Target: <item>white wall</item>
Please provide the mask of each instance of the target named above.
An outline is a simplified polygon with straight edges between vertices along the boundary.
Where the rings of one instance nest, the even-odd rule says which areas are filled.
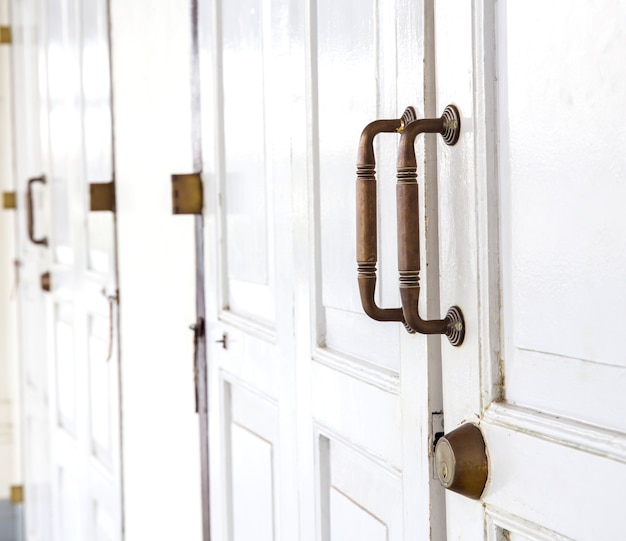
[[[113,92],[120,290],[120,322],[124,488],[126,541],[178,539],[192,541],[201,539],[201,513],[198,421],[195,413],[192,334],[188,327],[195,320],[194,249],[194,229],[192,216],[172,216],[170,174],[192,171],[190,63],[191,39],[191,1],[111,0]]]
[[[8,498],[10,485],[19,483],[20,478],[18,416],[19,416],[17,386],[17,356],[16,303],[14,291],[15,281],[15,246],[14,211],[0,209],[0,499]],[[0,192],[13,191],[11,130],[10,87],[10,45],[0,45]],[[0,0],[0,25],[9,25],[8,0]]]

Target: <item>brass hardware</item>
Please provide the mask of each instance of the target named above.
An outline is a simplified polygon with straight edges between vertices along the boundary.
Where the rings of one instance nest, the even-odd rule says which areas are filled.
[[[15,209],[17,208],[16,197],[16,193],[14,192],[3,192],[3,208],[8,210],[9,209]]]
[[[373,144],[375,136],[380,133],[402,133],[416,118],[414,107],[408,107],[400,119],[378,120],[372,122],[366,126],[361,135],[358,151],[356,189],[357,225],[356,223],[358,281],[361,303],[366,314],[377,321],[393,321],[404,322],[403,314],[401,308],[386,309],[378,307],[374,298],[376,289],[378,248],[377,233],[377,204],[375,158]]]
[[[201,173],[193,173],[191,174],[174,174],[171,176],[172,182],[172,202],[173,214],[191,214],[198,215],[202,214],[203,206],[203,189],[201,177]]]
[[[107,364],[111,360],[113,356],[114,334],[114,306],[118,301],[118,294],[108,295],[106,293],[106,288],[101,291],[106,298],[108,302],[109,308],[109,326],[108,347],[108,351],[106,359]]]
[[[48,241],[46,236],[37,240],[34,236],[34,215],[33,200],[32,187],[35,183],[39,182],[45,185],[46,183],[46,178],[42,174],[42,176],[29,179],[27,187],[27,212],[28,232],[29,238],[34,244],[48,246]]]
[[[197,321],[189,327],[194,333],[193,343],[194,345],[194,361],[193,366],[194,378],[195,400],[195,412],[199,413],[200,398],[199,389],[199,375],[198,356],[199,342],[204,338],[205,332],[205,327],[204,318],[198,317]]]
[[[224,349],[228,349],[228,336],[225,332],[224,334],[223,332],[222,337],[220,340],[216,340],[215,343],[217,343],[222,344],[222,348]]]
[[[424,334],[445,334],[454,347],[462,344],[465,332],[464,320],[460,309],[454,306],[449,309],[445,319],[424,320],[420,317],[418,306],[420,288],[419,191],[417,181],[417,167],[414,144],[417,136],[422,133],[440,133],[446,144],[453,145],[458,141],[460,130],[460,117],[457,108],[449,104],[440,118],[417,120],[407,125],[402,134],[400,141],[397,169],[397,213],[398,259],[399,281],[403,315],[407,323],[414,331]]]
[[[435,450],[435,467],[439,480],[445,488],[476,500],[480,499],[485,487],[488,475],[488,462],[485,443],[480,429],[475,424],[467,423],[440,438],[437,442]]]
[[[40,280],[41,289],[46,292],[50,292],[51,290],[51,276],[50,272],[46,272],[41,275]]]
[[[11,27],[9,26],[0,26],[0,44],[8,44],[12,43],[12,34]]]
[[[10,488],[10,503],[14,505],[23,503],[24,499],[23,486],[21,485],[12,485]]]
[[[115,186],[114,182],[109,182],[105,183],[90,183],[90,211],[115,211]]]

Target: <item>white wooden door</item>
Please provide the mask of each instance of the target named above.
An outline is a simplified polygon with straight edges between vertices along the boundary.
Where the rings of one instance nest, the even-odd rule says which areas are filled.
[[[623,283],[626,256],[623,202],[626,198],[625,132],[618,119],[625,117],[626,68],[622,59],[626,41],[624,4],[617,2],[528,2],[441,0],[435,1],[435,40],[438,104],[457,103],[462,115],[462,135],[457,147],[439,147],[438,168],[442,295],[443,304],[456,303],[462,307],[468,329],[463,347],[443,350],[444,425],[447,433],[463,423],[478,423],[484,435],[489,457],[489,479],[480,502],[449,492],[446,497],[448,537],[455,539],[619,539],[625,534],[623,486],[626,479],[626,426],[624,422],[626,362],[621,341],[626,290]]]
[[[51,503],[51,470],[50,437],[48,414],[49,394],[49,375],[46,350],[47,338],[45,314],[45,295],[39,284],[40,275],[48,269],[48,254],[44,246],[34,244],[28,239],[27,216],[25,210],[27,203],[26,192],[28,179],[41,176],[43,169],[42,148],[40,131],[39,66],[38,61],[41,43],[39,28],[39,12],[35,4],[27,2],[12,2],[11,7],[11,19],[13,38],[11,46],[14,151],[14,170],[17,192],[17,276],[19,349],[22,410],[23,480],[25,498],[24,507],[24,534],[28,540],[41,541],[49,538],[52,516]],[[37,239],[42,236],[46,218],[42,190],[36,186],[32,205],[37,217],[34,233]]]
[[[28,271],[20,285],[26,454],[24,465],[26,481],[26,539],[121,539],[121,475],[119,429],[119,378],[118,374],[114,214],[108,211],[90,213],[90,183],[113,181],[107,2],[86,3],[58,1],[50,2],[15,2],[15,13],[24,13],[16,51],[29,51],[29,56],[23,59],[16,53],[15,65],[24,64],[24,76],[16,79],[16,131],[32,134],[16,143],[17,164],[27,163],[30,152],[41,158],[34,162],[38,168],[33,188],[33,238],[46,243],[35,245],[24,230],[20,235],[22,264]],[[19,222],[26,223],[28,202],[26,197],[20,208]],[[33,184],[18,167],[18,177],[23,185]],[[32,111],[39,113],[33,120]]]
[[[203,0],[199,6],[207,266],[207,331],[211,474],[211,514],[213,538],[237,540],[361,540],[445,538],[442,489],[432,477],[432,427],[441,408],[439,357],[441,339],[408,334],[400,323],[376,323],[363,313],[357,289],[355,243],[355,162],[360,133],[369,122],[381,118],[399,118],[406,106],[415,105],[419,116],[433,113],[432,62],[424,70],[424,34],[432,25],[432,10],[419,2],[404,0],[369,1]],[[382,134],[378,139],[380,258],[378,301],[386,307],[398,306],[395,235],[395,157],[398,134]],[[422,242],[433,261],[425,273],[425,308],[431,316],[438,312],[436,227],[424,228]],[[434,146],[420,142],[419,156],[428,158],[427,176],[434,179]],[[436,225],[435,200],[436,190],[423,191],[429,221]]]

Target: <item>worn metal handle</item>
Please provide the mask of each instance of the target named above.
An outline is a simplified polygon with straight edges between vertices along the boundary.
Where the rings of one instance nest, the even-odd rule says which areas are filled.
[[[435,119],[423,119],[412,122],[403,131],[400,142],[397,167],[397,221],[399,282],[403,316],[406,322],[414,331],[424,334],[445,334],[453,345],[457,346],[461,344],[464,338],[464,322],[460,308],[452,306],[444,319],[425,320],[419,315],[420,273],[419,206],[419,188],[417,182],[417,167],[414,144],[417,136],[422,133],[440,133],[447,145],[454,145],[458,140],[460,129],[460,118],[457,109],[451,105],[446,108],[442,117]]]
[[[387,309],[381,308],[376,304],[375,295],[377,276],[377,260],[378,256],[377,223],[376,163],[373,145],[375,136],[380,133],[401,133],[416,117],[413,107],[408,107],[400,119],[378,120],[372,122],[366,126],[361,135],[358,151],[356,190],[357,217],[356,232],[357,247],[358,283],[362,306],[366,314],[378,321],[404,321],[402,309],[398,308]]]
[[[39,182],[43,184],[46,184],[45,176],[42,176],[29,179],[27,187],[27,216],[28,234],[30,239],[34,244],[48,246],[48,241],[46,236],[39,239],[35,238],[34,233],[34,213],[33,196],[32,187],[35,183]]]

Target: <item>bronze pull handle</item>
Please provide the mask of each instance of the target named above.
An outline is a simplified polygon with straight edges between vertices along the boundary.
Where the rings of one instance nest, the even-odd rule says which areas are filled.
[[[440,133],[447,145],[453,145],[458,141],[460,130],[460,117],[457,108],[449,104],[440,118],[416,120],[407,126],[401,135],[397,167],[397,219],[399,283],[403,314],[407,323],[414,331],[424,334],[445,334],[453,345],[458,346],[463,342],[465,330],[463,317],[459,308],[454,306],[449,309],[445,319],[425,320],[420,317],[418,306],[420,287],[419,197],[417,179],[417,166],[414,145],[416,137],[422,133]]]
[[[34,244],[48,246],[47,236],[40,239],[36,239],[34,235],[34,219],[33,196],[32,187],[34,183],[39,182],[45,185],[46,181],[45,176],[42,176],[29,179],[27,187],[27,210],[28,232],[29,238]]]
[[[375,160],[373,144],[375,136],[380,133],[401,133],[416,117],[415,110],[409,106],[400,119],[378,120],[372,122],[366,126],[361,135],[358,151],[356,190],[357,216],[356,232],[357,246],[358,283],[361,301],[365,313],[372,318],[379,321],[404,321],[402,308],[385,309],[378,306],[374,298],[377,278],[377,206]]]

